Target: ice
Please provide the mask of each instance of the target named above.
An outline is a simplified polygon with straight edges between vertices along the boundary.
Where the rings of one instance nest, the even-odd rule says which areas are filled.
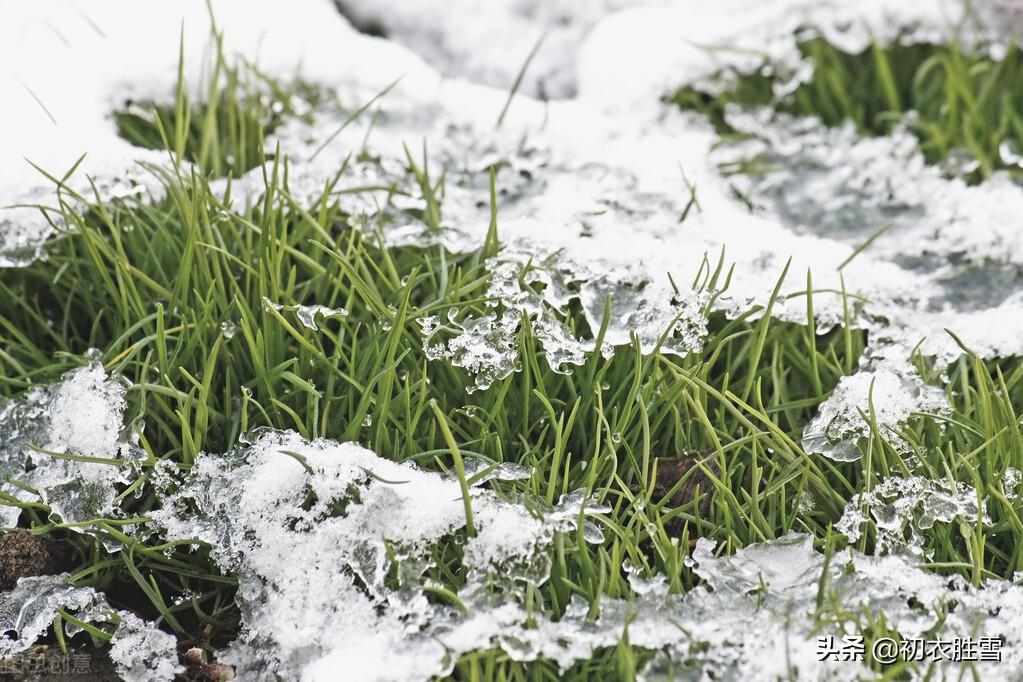
[[[67,575],[57,575],[21,578],[13,590],[0,593],[0,646],[0,659],[5,659],[26,650],[46,632],[57,616],[57,609],[64,609],[70,612],[77,612],[93,606],[99,595],[91,588],[77,588],[67,583]]]
[[[309,329],[318,330],[319,328],[316,321],[317,317],[324,318],[344,317],[348,315],[348,311],[343,308],[332,308],[322,305],[300,305],[296,307],[295,312],[296,317],[303,326]]]
[[[1002,489],[1007,498],[1011,500],[1019,500],[1019,492],[1018,488],[1020,483],[1023,482],[1023,472],[1013,467],[1007,467],[1003,473],[1002,482]]]
[[[216,562],[240,578],[238,601],[243,615],[243,633],[219,660],[234,664],[243,678],[262,679],[274,674],[296,678],[323,679],[336,661],[345,660],[349,670],[365,671],[365,679],[409,679],[449,671],[453,656],[480,644],[449,639],[451,629],[470,627],[457,609],[427,600],[424,573],[430,566],[429,547],[465,531],[466,519],[458,480],[386,460],[355,444],[304,440],[294,433],[265,431],[248,436],[249,444],[222,456],[203,456],[164,509],[151,514],[170,538],[199,540],[210,545]],[[555,533],[569,532],[587,515],[607,511],[578,494],[567,497],[547,513],[502,500],[490,491],[474,486],[472,495],[475,535],[461,540],[466,585],[457,595],[472,611],[492,600],[490,590],[512,590],[521,583],[543,584],[551,568],[547,549]],[[506,606],[491,607],[525,621],[524,609],[511,601]],[[398,585],[391,582],[392,555],[398,558]],[[482,642],[499,634],[494,621]]]
[[[120,677],[126,682],[147,682],[161,680],[173,680],[177,674],[183,672],[183,668],[178,662],[176,637],[163,631],[150,622],[144,621],[132,613],[121,611],[119,615],[120,621],[112,636],[109,654]]]
[[[946,414],[951,410],[943,391],[935,387],[924,384],[917,376],[901,374],[890,369],[881,369],[874,371],[861,371],[853,375],[842,377],[830,397],[820,406],[818,414],[805,428],[802,443],[803,449],[809,453],[818,453],[837,461],[854,461],[861,457],[860,440],[871,436],[871,422],[877,426],[878,434],[900,451],[909,450],[897,430],[916,412]]]
[[[65,373],[60,381],[50,386],[33,388],[21,397],[0,402],[0,468],[5,479],[11,478],[39,492],[35,495],[6,481],[1,488],[10,501],[0,507],[0,517],[6,526],[15,526],[21,511],[13,502],[43,501],[64,522],[75,523],[108,517],[116,512],[114,502],[119,485],[130,483],[133,463],[140,457],[135,434],[125,427],[125,395],[128,388],[122,379],[108,377],[101,364],[93,362]],[[75,459],[69,457],[98,458],[99,462]]]
[[[468,387],[469,392],[488,389],[495,381],[502,380],[518,369],[518,333],[520,318],[513,312],[506,312],[499,317],[493,313],[478,317],[470,316],[458,322],[449,319],[449,324],[454,330],[454,336],[445,341],[435,342],[432,335],[424,337],[424,348],[428,357],[433,360],[445,360],[454,366],[463,368],[473,377],[474,385]]]
[[[925,558],[925,533],[937,522],[947,523],[957,519],[974,524],[980,519],[985,525],[991,524],[976,490],[960,482],[934,481],[919,477],[900,478],[893,477],[884,479],[868,492],[860,493],[848,504],[836,526],[837,530],[845,534],[851,543],[856,543],[862,536],[868,524],[873,527],[875,534],[875,555],[902,553],[918,558]]]
[[[518,480],[529,480],[534,472],[530,468],[510,462],[494,463],[482,457],[463,457],[463,464],[465,475],[472,485],[481,485],[491,480],[513,481]],[[454,471],[448,471],[447,476],[455,476]]]
[[[118,624],[112,628],[110,656],[119,675],[127,682],[168,682],[184,669],[177,663],[176,640],[174,636],[160,631],[154,624],[126,611],[113,609],[107,602],[105,596],[90,587],[75,587],[69,583],[67,574],[22,578],[12,590],[0,594],[0,660],[8,659],[27,650],[45,634],[53,625],[61,610],[81,620],[101,627],[116,620]],[[67,635],[73,634],[71,625],[66,623]]]
[[[818,35],[845,52],[862,52],[874,38],[882,43],[932,43],[955,38],[968,45],[994,40],[998,46],[1007,37],[1019,34],[1023,25],[1017,12],[1008,11],[995,0],[966,3],[956,0],[863,0],[853,3],[836,0],[695,0],[632,8],[611,16],[595,29],[580,51],[579,96],[607,103],[626,102],[656,97],[682,84],[699,83],[719,89],[727,87],[729,79],[713,77],[723,71],[734,77],[751,71],[767,61],[777,73],[798,77],[805,68],[793,38],[798,33],[808,37]]]
[[[2,183],[3,175],[0,171],[0,268],[21,267],[29,264],[42,256],[45,242],[60,230],[68,229],[62,214],[62,209],[56,199],[57,185],[36,172],[38,180],[27,186],[5,191]],[[163,197],[164,187],[138,163],[163,163],[166,157],[147,150],[138,150],[131,161],[99,162],[92,165],[92,184],[82,176],[74,176],[62,189],[60,197],[76,210],[86,210],[90,202],[117,202],[128,205],[140,201],[155,201]]]
[[[644,679],[655,679],[669,661],[684,662],[690,673],[728,680],[769,679],[793,666],[802,679],[834,674],[855,680],[863,671],[850,663],[820,662],[815,655],[817,634],[847,635],[839,619],[832,622],[817,601],[821,590],[843,608],[883,613],[904,636],[922,636],[932,628],[950,636],[1005,636],[1007,650],[1017,638],[1023,611],[1022,588],[997,580],[976,588],[923,571],[909,554],[870,557],[851,551],[826,559],[814,550],[811,536],[794,534],[739,550],[733,557],[715,557],[712,544],[700,539],[690,564],[705,582],[685,595],[669,594],[664,577],[645,578],[631,568],[632,599],[603,598],[595,609],[576,596],[560,620],[524,609],[523,589],[546,581],[555,534],[574,532],[579,520],[608,511],[581,491],[565,496],[553,508],[504,501],[482,488],[472,489],[475,536],[464,537],[465,519],[457,480],[385,460],[353,443],[303,440],[294,433],[264,431],[224,457],[203,456],[170,506],[153,515],[172,539],[194,538],[209,543],[220,566],[239,575],[244,631],[220,658],[234,665],[243,679],[271,679],[274,675],[312,680],[331,679],[342,661],[351,675],[374,680],[422,679],[448,673],[457,655],[498,645],[515,660],[530,661],[542,656],[566,667],[620,641],[627,627],[630,644],[660,653],[644,668]],[[941,483],[890,479],[875,490],[903,492],[911,502],[903,515],[919,533],[937,521],[977,520],[976,492],[962,488],[948,491]],[[462,608],[427,598],[430,549],[438,542],[459,548],[465,584],[456,593]],[[950,588],[961,605],[953,614],[941,614]],[[996,680],[1013,667],[1011,661],[1002,668],[984,667]],[[788,664],[768,654],[781,648],[792,651]]]
[[[734,196],[735,179],[721,177],[712,153],[718,142],[709,125],[657,101],[666,90],[698,80],[708,69],[737,68],[745,58],[692,46],[678,54],[693,67],[677,69],[649,98],[601,97],[664,72],[639,69],[657,35],[642,43],[644,50],[614,49],[615,58],[632,69],[627,77],[607,66],[597,48],[612,30],[626,47],[638,39],[619,24],[673,15],[680,7],[634,9],[604,21],[579,55],[585,86],[579,99],[543,103],[520,93],[500,128],[495,121],[508,97],[504,91],[440,77],[398,46],[353,33],[327,3],[306,3],[260,44],[262,70],[290,80],[300,59],[304,78],[347,104],[345,111],[325,110],[285,122],[268,142],[289,158],[290,195],[300,204],[313,202],[352,150],[361,150],[336,188],[351,225],[381,231],[390,245],[441,245],[460,253],[480,248],[489,225],[488,179],[496,168],[501,249],[490,263],[494,312],[460,317],[450,335],[431,343],[435,356],[468,369],[471,389],[479,390],[510,374],[519,363],[515,338],[524,314],[528,315],[552,368],[566,373],[595,351],[593,334],[601,327],[610,295],[609,322],[601,354],[638,336],[643,349],[684,355],[702,348],[708,300],[732,316],[763,313],[787,263],[789,272],[769,313],[783,320],[805,322],[804,273],[813,269],[819,331],[844,322],[843,276],[852,302],[872,301],[855,323],[885,318],[878,331],[898,340],[895,353],[915,346],[920,328],[934,330],[923,346],[944,358],[958,356],[958,347],[941,331],[943,303],[954,296],[974,300],[948,267],[920,268],[906,260],[924,244],[933,263],[966,254],[975,262],[1014,251],[1013,231],[992,207],[1021,201],[1010,186],[976,191],[887,152],[889,137],[870,143],[813,130],[793,133],[787,127],[754,121],[775,152],[852,147],[864,164],[853,178],[836,177],[836,154],[821,159],[817,176],[796,175],[774,195],[793,197],[787,208],[752,214]],[[882,40],[893,39],[892,25],[925,27],[916,36],[946,24],[944,10],[917,1],[895,9],[874,1],[851,9],[834,2],[752,4],[697,3],[682,22],[662,24],[701,45],[734,38],[739,46],[766,40],[780,64],[795,47],[794,26],[815,23],[836,40],[863,41],[872,29]],[[138,67],[151,75],[142,88],[133,68],[113,82],[94,76],[99,102],[76,110],[83,124],[112,167],[132,168],[139,153],[116,138],[106,117],[117,92],[164,102],[173,91],[175,49],[158,57],[155,41]],[[927,181],[901,183],[897,205],[939,198],[925,219],[910,224],[916,236],[940,228],[940,239],[901,239],[899,252],[884,251],[884,239],[846,263],[866,230],[875,229],[872,187],[857,188],[871,173],[898,169]],[[258,40],[248,16],[259,16],[260,6],[225,3],[219,9],[229,48],[241,51]],[[446,178],[436,226],[422,219],[426,200],[406,158],[406,144],[421,167]],[[186,32],[186,63],[191,82],[199,81],[189,60],[203,51],[207,20],[188,2],[182,10],[196,30]],[[258,167],[233,183],[234,207],[257,201],[263,190],[264,169]],[[323,148],[356,106],[365,103],[403,72],[411,75]],[[1010,330],[991,339],[979,334],[978,350],[1012,352],[1023,336]],[[111,23],[110,41],[130,44],[136,39],[119,31],[135,10],[125,6],[119,20],[104,11],[97,24]],[[316,325],[324,301],[292,310],[302,325]],[[846,216],[855,232],[831,229],[817,217]],[[604,4],[568,12],[581,28]],[[969,328],[983,312],[962,307],[947,314],[968,316],[956,327]],[[840,198],[815,210],[807,188]],[[581,306],[588,330],[567,322],[571,306]],[[411,5],[392,17],[397,24],[419,14]],[[26,135],[49,154],[49,135]],[[748,188],[760,200],[770,197],[769,184]],[[19,104],[19,117],[36,115],[34,104]],[[40,66],[36,78],[63,79]],[[532,13],[531,6],[509,5],[509,12]],[[904,211],[903,222],[910,223],[915,209]]]

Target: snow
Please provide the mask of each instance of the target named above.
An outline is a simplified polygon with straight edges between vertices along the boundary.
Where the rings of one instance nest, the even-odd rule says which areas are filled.
[[[240,577],[238,600],[243,616],[243,632],[219,659],[236,666],[242,679],[328,679],[340,660],[363,679],[411,679],[449,672],[455,654],[482,646],[502,631],[489,622],[485,639],[465,642],[447,633],[453,628],[469,628],[457,609],[427,600],[429,547],[464,531],[466,519],[458,480],[389,461],[353,443],[304,440],[295,433],[264,431],[246,438],[250,443],[222,456],[202,456],[179,490],[153,517],[172,539],[195,539],[210,545],[218,565]],[[525,584],[543,584],[551,571],[547,550],[555,532],[570,532],[585,515],[608,511],[579,495],[568,496],[546,514],[532,515],[524,506],[504,501],[488,490],[473,488],[471,501],[477,535],[464,538],[462,565],[467,584],[458,594],[471,613],[486,607],[492,589],[515,590]],[[525,620],[524,607],[510,603],[496,607],[507,623]],[[398,559],[396,585],[389,578],[392,553]]]
[[[835,527],[853,544],[859,540],[868,524],[872,525],[875,532],[875,555],[898,553],[918,559],[930,559],[925,553],[924,543],[926,534],[936,522],[948,523],[958,519],[974,525],[980,520],[985,525],[991,525],[991,520],[984,511],[983,502],[975,489],[960,482],[934,481],[918,477],[898,478],[885,478],[869,491],[858,495],[847,506]]]
[[[713,90],[766,59],[794,85],[809,75],[796,50],[795,32],[808,26],[847,51],[863,49],[872,34],[884,41],[945,40],[963,11],[955,1],[705,0],[636,7],[601,18],[628,3],[612,0],[583,3],[474,2],[373,3],[343,0],[352,17],[379,21],[402,46],[354,32],[327,1],[232,1],[215,3],[229,54],[243,54],[278,79],[300,74],[354,108],[404,76],[369,116],[350,125],[320,151],[348,112],[314,110],[312,123],[290,119],[272,138],[289,158],[291,192],[300,203],[315,198],[351,151],[364,148],[337,189],[393,184],[403,191],[344,194],[354,227],[382,224],[390,245],[442,245],[458,253],[478,249],[488,232],[488,173],[496,166],[501,249],[492,259],[491,312],[422,320],[424,343],[433,359],[467,369],[470,390],[484,390],[519,367],[515,341],[523,315],[530,318],[553,369],[569,372],[592,352],[610,353],[637,335],[643,349],[684,355],[702,348],[708,310],[762,316],[784,272],[770,316],[805,323],[805,274],[812,270],[819,331],[845,322],[844,288],[856,304],[853,323],[868,330],[870,343],[857,374],[843,379],[804,433],[804,448],[841,461],[857,459],[871,409],[883,436],[900,449],[897,429],[916,412],[948,409],[942,389],[926,385],[907,360],[915,347],[944,367],[962,354],[946,327],[982,357],[1023,355],[1023,294],[1018,286],[1023,192],[1003,176],[976,187],[927,164],[907,131],[867,140],[850,129],[763,112],[728,111],[729,122],[754,139],[722,147],[708,124],[659,100],[682,84]],[[243,633],[220,659],[236,665],[243,679],[331,679],[339,668],[366,680],[424,678],[450,671],[457,654],[498,645],[517,661],[546,657],[565,667],[621,640],[661,651],[642,672],[650,680],[688,657],[718,679],[785,677],[857,676],[857,666],[832,667],[813,658],[819,585],[835,590],[841,603],[881,612],[905,636],[921,636],[938,622],[946,634],[1005,636],[1009,670],[1022,666],[1023,591],[1000,580],[974,587],[919,569],[926,531],[936,522],[987,522],[976,491],[915,478],[887,479],[848,506],[839,527],[853,543],[870,523],[879,539],[879,557],[842,552],[827,567],[808,536],[791,535],[718,558],[702,540],[694,557],[706,584],[683,596],[668,594],[662,578],[633,579],[637,600],[602,599],[597,617],[578,599],[557,622],[525,608],[523,590],[548,579],[552,539],[581,523],[585,539],[600,542],[600,527],[583,517],[603,509],[579,493],[536,515],[521,501],[501,500],[478,480],[471,493],[478,533],[468,538],[458,481],[387,460],[355,444],[304,440],[291,433],[266,432],[224,455],[205,454],[155,520],[170,537],[208,543],[219,566],[239,575]],[[103,201],[155,201],[164,191],[151,167],[166,167],[166,154],[135,148],[117,136],[111,113],[134,103],[172,98],[181,27],[188,84],[199,90],[210,22],[204,2],[142,3],[122,1],[88,5],[69,2],[23,4],[0,21],[0,78],[9,96],[0,133],[0,206],[0,260],[0,267],[21,267],[45,255],[46,241],[65,224],[36,207],[57,205],[53,184],[24,160],[60,177],[86,154],[62,193],[75,206],[91,199],[90,177]],[[94,361],[0,406],[0,467],[38,492],[64,522],[115,514],[114,497],[138,448],[124,426],[126,388]],[[7,656],[49,628],[56,607],[86,609],[101,596],[45,578],[31,578],[0,598],[0,613],[22,637],[3,640]],[[127,614],[111,651],[128,678],[167,678],[174,673],[173,638]],[[460,561],[468,582],[456,595],[467,611],[429,596],[430,548],[462,537]],[[1018,4],[984,2],[957,35],[965,42],[1004,37],[1019,28]],[[414,217],[427,204],[405,158],[405,143],[447,179],[437,226]],[[267,300],[264,304],[312,331],[345,311],[331,303],[292,308]],[[515,75],[546,24],[554,23],[502,125],[496,123]],[[578,301],[591,330],[600,328],[609,296],[611,313],[603,348],[570,327],[567,306]],[[724,178],[718,164],[754,155],[781,169],[761,176]],[[260,199],[263,168],[233,181],[235,208]],[[44,455],[32,447],[114,461],[100,464]],[[941,604],[952,592],[960,606],[941,621]],[[849,259],[868,236],[891,224],[869,248]],[[6,483],[3,489],[23,502],[37,497]],[[19,509],[4,507],[3,523],[14,526]],[[528,93],[577,98],[543,103]],[[735,188],[752,199],[754,212],[734,198]],[[699,203],[680,221],[689,199],[691,187]],[[159,469],[167,491],[175,472]],[[388,551],[400,558],[394,577]]]
[[[572,97],[577,90],[578,48],[590,30],[604,17],[622,8],[643,3],[639,0],[408,0],[380,2],[372,0],[335,0],[340,11],[359,28],[381,30],[389,40],[410,48],[446,77],[458,78],[509,90],[538,42],[540,47],[531,61],[521,85],[521,92],[546,99]]]
[[[110,656],[119,675],[127,682],[169,682],[184,669],[177,663],[176,638],[163,632],[154,624],[126,611],[112,609],[102,594],[90,587],[75,587],[69,583],[67,574],[34,577],[21,578],[14,589],[0,594],[0,659],[6,659],[27,650],[46,633],[62,610],[85,622],[101,627],[113,621],[118,622],[112,629]],[[77,627],[67,623],[64,627],[68,636],[75,634]]]
[[[141,456],[135,436],[124,424],[126,384],[120,379],[108,377],[99,361],[94,361],[66,373],[60,381],[49,387],[35,387],[18,399],[0,400],[0,470],[5,480],[0,489],[7,495],[23,502],[40,501],[48,504],[53,514],[68,524],[108,517],[115,513],[114,504],[118,485],[130,482],[131,467]],[[0,506],[0,518],[5,526],[16,526],[21,510],[18,506]],[[9,482],[9,477],[38,491],[38,496]],[[105,459],[98,464],[59,455]]]
[[[223,569],[239,573],[244,632],[220,658],[237,666],[243,679],[331,680],[340,665],[362,680],[424,679],[448,673],[459,653],[498,646],[519,662],[545,657],[565,668],[628,635],[632,645],[662,652],[642,672],[650,680],[669,662],[687,660],[717,680],[769,679],[786,673],[785,662],[770,654],[786,648],[801,679],[856,679],[865,671],[852,664],[816,660],[816,636],[848,634],[839,620],[820,629],[818,595],[822,582],[842,607],[880,613],[905,637],[1006,637],[1007,668],[982,668],[994,678],[1021,658],[1016,648],[1023,619],[1023,588],[1004,581],[990,581],[978,589],[916,567],[919,553],[870,557],[851,551],[837,554],[827,565],[808,535],[794,534],[741,549],[732,557],[714,557],[713,544],[700,539],[692,563],[705,583],[684,595],[669,594],[664,576],[645,578],[632,569],[633,600],[602,598],[593,619],[588,604],[576,596],[559,621],[525,609],[525,587],[547,581],[556,533],[572,532],[579,518],[609,511],[576,493],[539,516],[482,488],[471,493],[477,536],[463,537],[465,518],[457,480],[384,459],[355,444],[305,440],[291,432],[263,432],[246,446],[223,456],[204,456],[173,501],[175,506],[155,515],[173,539],[195,538],[210,544]],[[888,479],[859,501],[882,532],[881,520],[889,515],[880,504],[896,496],[895,518],[918,534],[937,522],[978,520],[977,492],[920,479]],[[461,569],[467,583],[456,595],[466,610],[428,599],[431,547],[462,546]],[[398,557],[395,582],[388,579],[387,547]],[[961,606],[941,619],[951,589]],[[892,539],[909,528],[897,523],[882,528]],[[943,674],[955,675],[956,664],[944,663]],[[882,543],[886,553],[900,548]]]
[[[940,389],[925,384],[914,374],[908,375],[887,369],[874,371],[863,370],[853,375],[842,377],[829,399],[822,404],[816,417],[805,427],[802,446],[807,453],[818,453],[837,461],[855,461],[862,456],[859,447],[861,439],[871,436],[871,423],[875,424],[880,435],[908,457],[909,449],[897,430],[904,426],[914,412],[924,412],[934,414],[947,414],[950,410],[946,397]]]

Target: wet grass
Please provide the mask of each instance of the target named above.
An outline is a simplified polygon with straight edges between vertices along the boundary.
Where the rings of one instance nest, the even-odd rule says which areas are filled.
[[[285,111],[292,91],[278,87],[256,99],[242,94],[239,78],[221,79],[204,102],[191,102],[181,87],[175,105],[118,119],[125,137],[196,162],[199,172],[152,168],[166,188],[166,199],[152,205],[124,199],[100,204],[56,186],[56,207],[71,227],[48,245],[47,257],[25,268],[0,271],[0,395],[13,397],[84,362],[87,349],[100,348],[106,370],[131,380],[130,412],[149,460],[122,504],[127,518],[141,519],[159,503],[149,479],[159,459],[187,469],[201,456],[217,456],[259,425],[299,431],[303,436],[358,441],[387,457],[440,471],[453,467],[452,449],[441,425],[448,427],[461,452],[527,465],[535,473],[526,481],[491,484],[547,505],[561,494],[583,487],[613,508],[601,525],[607,540],[595,546],[569,534],[558,541],[551,578],[532,598],[555,618],[575,594],[594,604],[604,597],[629,597],[623,561],[666,576],[671,589],[682,592],[699,580],[684,562],[696,537],[713,538],[723,553],[795,530],[814,534],[821,549],[836,550],[845,541],[829,531],[847,503],[888,475],[912,474],[967,483],[987,498],[992,525],[939,524],[926,539],[935,570],[960,574],[974,582],[1023,570],[1019,505],[1001,485],[1007,467],[1023,468],[1023,369],[1018,362],[983,362],[967,354],[951,369],[947,391],[954,409],[949,417],[918,415],[901,433],[922,462],[915,470],[877,427],[860,444],[864,459],[840,464],[802,451],[801,431],[842,376],[854,372],[867,338],[849,324],[821,336],[813,327],[813,286],[793,297],[807,303],[807,324],[782,323],[755,310],[732,321],[714,314],[704,348],[683,358],[624,346],[610,360],[595,352],[569,375],[550,370],[527,318],[516,332],[522,369],[481,392],[465,392],[472,379],[460,369],[426,357],[417,318],[458,309],[465,315],[490,312],[486,295],[493,241],[468,254],[386,245],[375,231],[353,228],[348,198],[327,185],[316,203],[300,204],[289,194],[286,159],[273,159],[266,172],[266,197],[251,208],[230,207],[209,188],[209,178],[242,171],[263,154],[267,111]],[[115,605],[131,607],[153,617],[188,645],[220,648],[239,631],[234,577],[221,575],[205,552],[167,544],[157,535],[123,533],[123,519],[96,519],[85,533],[70,533],[41,503],[23,504],[22,525],[75,544],[74,582],[105,590]],[[458,679],[631,679],[648,655],[625,642],[562,674],[550,662],[518,663],[496,649],[464,656],[454,668]],[[437,547],[429,577],[457,590],[458,543]],[[701,453],[668,495],[659,484],[659,465],[690,453]],[[349,315],[320,320],[318,331],[302,326],[296,315],[299,305],[344,307]],[[882,125],[884,99],[861,107],[864,125]],[[681,498],[673,492],[698,477],[697,493]],[[701,286],[720,291],[725,277],[704,278]],[[919,368],[935,384],[939,378],[923,357]],[[708,254],[708,272],[721,273],[716,254]],[[696,273],[673,273],[678,281],[690,281]],[[103,542],[124,546],[111,554]],[[860,548],[873,546],[869,531]]]
[[[920,141],[921,150],[929,163],[955,162],[956,172],[977,183],[1001,168],[1020,172],[1020,142],[1023,138],[1023,56],[1014,42],[998,61],[980,48],[966,52],[956,44],[874,44],[860,53],[846,53],[818,37],[799,43],[800,53],[814,67],[811,77],[792,88],[772,65],[766,64],[751,73],[718,74],[733,85],[714,97],[692,87],[681,88],[671,96],[679,106],[705,113],[721,133],[731,132],[723,114],[730,103],[744,107],[768,106],[785,113],[817,117],[831,127],[850,120],[862,135],[887,135],[895,125],[906,125]]]

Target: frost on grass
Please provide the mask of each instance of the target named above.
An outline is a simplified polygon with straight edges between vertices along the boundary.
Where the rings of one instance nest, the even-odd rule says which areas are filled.
[[[102,594],[89,587],[76,587],[68,583],[67,574],[22,578],[12,590],[0,594],[0,660],[7,659],[27,650],[53,626],[60,610],[84,622],[112,631],[110,656],[119,675],[127,682],[147,681],[168,682],[184,669],[177,663],[176,640],[172,635],[162,632],[152,623],[141,619],[132,613],[113,609]],[[65,636],[72,636],[81,630],[65,621]]]
[[[960,482],[953,483],[943,480],[934,481],[919,477],[900,478],[892,477],[883,480],[868,492],[857,495],[847,506],[835,528],[855,544],[870,527],[874,530],[875,553],[879,555],[903,553],[919,559],[929,558],[924,547],[927,535],[936,522],[949,523],[958,519],[974,526],[978,520],[990,526],[991,520],[984,511],[977,490]]]
[[[5,503],[0,509],[0,518],[7,527],[16,525],[20,511],[17,502],[42,502],[48,505],[52,513],[65,522],[72,523],[107,517],[115,513],[116,486],[130,482],[130,467],[140,454],[134,435],[124,425],[126,384],[122,380],[108,377],[98,360],[89,364],[67,372],[56,384],[31,389],[21,397],[0,402],[0,469],[5,480],[12,479],[23,485],[5,482],[2,487]],[[103,461],[86,461],[80,458],[98,458]]]

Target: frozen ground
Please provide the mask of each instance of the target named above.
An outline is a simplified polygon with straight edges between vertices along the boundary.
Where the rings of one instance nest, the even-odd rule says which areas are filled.
[[[581,366],[594,340],[576,337],[563,322],[570,302],[579,302],[591,330],[600,328],[608,295],[612,306],[603,353],[637,340],[648,351],[670,329],[661,351],[680,356],[702,348],[709,310],[806,321],[806,272],[812,270],[817,331],[848,323],[869,330],[869,348],[804,430],[803,449],[838,462],[858,459],[868,413],[899,448],[898,430],[914,412],[948,412],[942,388],[926,384],[909,358],[916,348],[941,368],[959,360],[963,344],[982,357],[1023,356],[1023,288],[1014,273],[1023,265],[1023,192],[1005,175],[975,186],[925,163],[914,137],[900,130],[879,139],[765,111],[728,111],[728,123],[751,138],[722,146],[709,123],[660,100],[681,85],[721,88],[714,73],[767,57],[795,83],[807,77],[792,35],[810,25],[847,50],[865,49],[871,34],[883,41],[1004,40],[1014,29],[1018,6],[990,1],[968,16],[959,2],[749,1],[664,3],[592,2],[338,2],[358,24],[385,32],[389,40],[359,34],[325,0],[288,3],[226,1],[215,6],[229,48],[282,80],[298,74],[355,107],[401,79],[363,118],[343,127],[347,114],[329,110],[286,122],[271,139],[290,160],[291,191],[299,202],[311,202],[353,149],[361,150],[338,187],[396,186],[408,192],[363,192],[359,227],[386,215],[384,238],[393,245],[441,243],[454,253],[474,250],[486,237],[490,211],[480,171],[499,163],[501,240],[489,293],[503,303],[502,313],[420,320],[429,356],[466,369],[480,392],[520,368],[514,330],[523,313],[532,319],[552,370]],[[662,579],[631,576],[634,599],[605,598],[595,618],[588,603],[573,603],[559,621],[525,611],[523,594],[547,581],[556,534],[577,532],[599,544],[602,505],[576,493],[538,515],[477,485],[471,495],[478,533],[465,548],[457,607],[432,600],[423,576],[430,549],[467,524],[458,483],[358,446],[267,431],[226,454],[205,454],[182,481],[169,475],[151,531],[209,544],[218,567],[239,577],[243,633],[222,655],[246,679],[328,679],[341,664],[362,679],[423,679],[449,673],[458,655],[499,645],[513,660],[551,659],[566,667],[618,642],[627,628],[631,644],[660,652],[640,673],[660,680],[674,659],[695,658],[714,679],[772,679],[793,666],[804,679],[866,675],[857,666],[818,662],[813,654],[820,583],[830,583],[848,609],[882,614],[905,638],[929,635],[1003,637],[1004,663],[981,668],[989,679],[1013,679],[1023,664],[1023,588],[995,579],[977,587],[921,569],[920,536],[937,522],[985,525],[984,497],[969,487],[893,476],[849,507],[836,528],[855,542],[864,523],[878,529],[876,556],[852,551],[826,559],[797,533],[718,557],[703,539],[691,559],[704,583],[683,596],[669,594]],[[135,148],[117,136],[111,113],[135,101],[173,101],[180,29],[191,83],[200,85],[209,25],[204,3],[49,3],[0,9],[0,59],[7,98],[0,135],[0,203],[15,206],[0,213],[0,266],[23,267],[42,256],[45,242],[66,227],[34,206],[52,201],[52,183],[28,163],[60,177],[86,154],[66,183],[80,192],[143,202],[158,200],[162,187],[139,162],[165,167],[167,154]],[[123,385],[94,363],[0,405],[0,468],[30,488],[5,483],[18,501],[37,495],[67,523],[115,512],[118,493],[141,455],[124,421]],[[6,655],[28,646],[52,622],[56,605],[95,615],[105,607],[102,595],[35,578],[3,596],[10,614],[31,598],[34,610],[5,627],[21,635]],[[129,679],[170,679],[177,665],[172,642],[130,614],[122,614],[112,654]],[[409,209],[430,210],[406,165],[404,143],[447,174],[439,226],[407,219]],[[677,290],[670,273],[687,282],[720,258],[734,270],[727,293]],[[783,170],[764,177],[723,177],[719,165],[754,155]],[[234,208],[257,202],[265,189],[262,167],[232,182]],[[503,121],[497,122],[516,76],[543,32],[548,33]],[[295,310],[305,327],[343,311]],[[109,461],[40,458],[33,447]],[[387,580],[390,550],[398,552],[406,575]],[[508,599],[498,602],[479,586],[503,580]],[[355,499],[358,512],[331,518],[328,510]],[[781,648],[797,653],[774,669],[767,662]],[[857,247],[888,223],[885,232],[860,254]],[[735,197],[737,189],[761,208],[754,213]],[[865,304],[849,314],[842,292]],[[5,525],[16,523],[18,508],[6,507]],[[688,212],[689,187],[699,203]]]

